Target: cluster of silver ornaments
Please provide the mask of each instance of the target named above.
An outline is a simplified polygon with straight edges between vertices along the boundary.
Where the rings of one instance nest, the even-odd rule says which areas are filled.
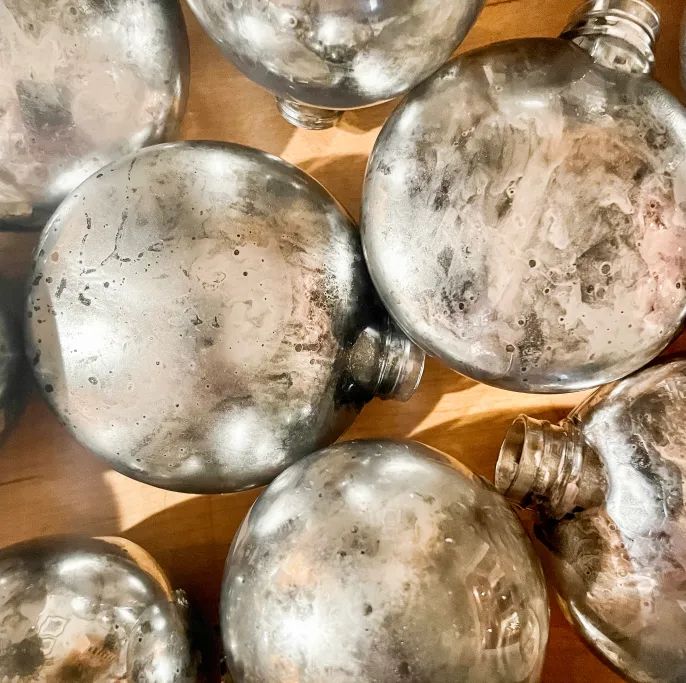
[[[525,683],[539,680],[548,632],[548,606],[540,565],[519,522],[505,501],[489,485],[449,458],[416,442],[359,441],[337,444],[299,461],[278,477],[257,500],[237,534],[227,560],[221,599],[221,627],[228,664],[234,683],[270,683],[275,681],[372,683],[386,681]]]
[[[676,682],[686,680],[686,507],[684,500],[686,475],[686,360],[678,359],[645,370],[597,391],[557,426],[522,416],[513,424],[503,445],[497,467],[496,487],[516,503],[539,511],[538,534],[551,553],[547,559],[566,613],[590,645],[625,677],[640,682]]]
[[[224,53],[248,77],[274,93],[283,116],[292,124],[308,128],[325,128],[335,124],[343,110],[367,106],[391,99],[407,91],[442,65],[462,41],[476,20],[484,4],[484,0],[351,0],[190,0],[189,4],[203,27]]]
[[[184,109],[189,65],[187,37],[178,0],[0,0],[0,227],[41,227],[60,201],[83,180],[104,165],[147,144],[159,142],[174,134]]]
[[[459,57],[412,91],[382,129],[368,166],[363,201],[363,242],[370,273],[384,303],[397,322],[417,344],[463,374],[492,385],[518,391],[561,392],[593,387],[625,376],[653,359],[679,331],[686,309],[686,114],[680,103],[650,76],[659,17],[643,0],[593,0],[584,4],[561,39],[522,39],[489,46]]]
[[[246,147],[219,143],[172,143],[151,147],[113,164],[90,178],[60,206],[47,225],[39,245],[27,308],[27,343],[35,374],[49,402],[79,441],[126,475],[168,489],[203,492],[233,491],[267,483],[297,459],[337,439],[371,396],[407,399],[420,382],[424,355],[396,330],[377,303],[364,263],[355,225],[336,201],[309,176],[279,159]]]
[[[0,550],[0,681],[20,681],[106,683],[125,681],[132,683],[189,683],[196,681],[195,664],[187,631],[187,606],[184,594],[173,591],[158,565],[146,552],[131,542],[118,538],[50,537],[20,543]]]
[[[373,396],[407,400],[421,379],[425,349],[470,378],[517,391],[560,392],[593,387],[625,377],[653,359],[680,329],[686,310],[686,113],[651,76],[660,18],[646,0],[586,0],[559,39],[509,40],[465,55],[438,70],[474,23],[485,1],[188,0],[200,23],[241,71],[276,95],[282,115],[294,125],[325,129],[344,111],[390,99],[418,84],[385,125],[371,157],[365,180],[362,245],[351,218],[315,180],[276,157],[237,145],[201,142],[146,146],[172,136],[184,111],[189,49],[177,0],[0,0],[0,228],[41,225],[61,200],[39,241],[26,309],[27,351],[39,385],[53,408],[79,441],[127,476],[167,489],[196,492],[235,491],[271,482],[242,525],[227,558],[220,608],[224,649],[234,683],[423,681],[537,683],[548,635],[548,608],[540,566],[515,515],[492,487],[442,454],[415,443],[372,441],[331,445]],[[521,416],[507,434],[497,467],[496,488],[516,503],[537,510],[539,535],[566,612],[589,643],[624,676],[643,683],[686,680],[686,511],[683,486],[686,434],[686,359],[642,371],[596,392],[558,426]],[[173,591],[152,557],[126,540],[63,537],[35,540],[0,550],[0,680],[182,682],[197,680],[182,594]],[[14,398],[18,338],[0,315],[0,432]]]

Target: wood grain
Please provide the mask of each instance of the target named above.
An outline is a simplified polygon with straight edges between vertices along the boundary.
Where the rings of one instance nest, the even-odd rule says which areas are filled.
[[[176,585],[186,588],[208,627],[217,625],[216,602],[225,555],[232,537],[257,492],[220,496],[196,496],[167,492],[137,483],[109,470],[69,436],[34,392],[0,453],[0,495],[5,513],[0,522],[0,545],[43,534],[77,532],[99,535],[120,534],[142,544],[158,558]],[[281,120],[269,95],[237,73],[200,29],[190,13],[186,12],[192,49],[192,83],[183,132],[185,138],[227,140],[251,145],[282,156],[308,171],[332,191],[354,216],[358,216],[364,167],[375,138],[393,103],[347,114],[338,128],[321,132],[298,131]],[[485,387],[451,372],[430,360],[419,393],[408,404],[374,401],[344,438],[383,437],[413,437],[452,455],[490,479],[500,442],[509,422],[521,412],[557,420],[579,401],[579,395],[553,396],[520,395]],[[491,0],[461,50],[508,38],[559,33],[578,0]],[[548,683],[605,683],[620,680],[585,648],[556,606],[552,604],[552,628],[544,679]],[[655,2],[663,15],[664,31],[659,43],[657,78],[683,99],[678,70],[678,36],[682,2],[661,0]],[[0,259],[6,276],[20,277],[25,273],[36,235],[0,235]]]

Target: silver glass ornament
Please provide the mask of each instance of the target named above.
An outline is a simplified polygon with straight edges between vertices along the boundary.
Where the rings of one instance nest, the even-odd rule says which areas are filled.
[[[655,357],[680,330],[686,310],[686,112],[677,100],[650,76],[659,17],[644,0],[595,0],[583,4],[562,39],[522,39],[489,46],[455,60],[412,92],[383,127],[368,166],[363,199],[362,238],[370,273],[389,312],[416,343],[461,373],[488,384],[516,391],[561,392],[593,387],[628,375]]]
[[[345,0],[189,0],[189,4],[201,24],[227,57],[249,78],[274,93],[281,113],[293,125],[314,129],[326,128],[335,124],[344,110],[367,106],[387,100],[405,92],[435,71],[463,40],[484,5],[484,0]]]
[[[624,676],[639,683],[686,681],[686,507],[684,502],[686,473],[686,360],[678,359],[645,370],[597,391],[557,426],[523,416],[515,421],[504,442],[496,471],[496,487],[519,505],[529,506],[539,512],[538,534],[549,550],[548,559],[565,612],[589,644]]]
[[[275,681],[366,683],[417,681],[436,683],[521,683],[538,681],[548,634],[548,605],[540,565],[517,518],[491,486],[448,457],[416,442],[359,441],[336,444],[299,461],[278,477],[257,500],[237,534],[227,560],[221,595],[220,622],[229,670],[235,683],[271,683]]]
[[[278,158],[239,145],[194,142],[155,146],[115,163],[90,178],[60,206],[45,229],[39,245],[27,309],[28,353],[45,396],[78,439],[119,471],[146,482],[175,490],[211,492],[232,491],[267,483],[296,459],[336,440],[372,395],[405,400],[412,394],[422,373],[424,355],[390,325],[375,296],[365,268],[355,225],[337,202],[309,176]]]
[[[107,683],[122,681],[133,683],[182,683],[195,681],[195,664],[187,633],[187,604],[183,592],[172,590],[161,569],[145,551],[131,542],[118,538],[48,537],[16,544],[0,550],[0,680],[21,682],[38,681],[49,683]]]
[[[42,227],[58,203],[84,179],[104,165],[143,146],[161,141],[173,135],[184,110],[189,68],[187,36],[178,0],[0,0],[0,227]]]

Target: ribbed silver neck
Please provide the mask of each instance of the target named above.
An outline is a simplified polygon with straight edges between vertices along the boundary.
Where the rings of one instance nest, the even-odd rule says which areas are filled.
[[[610,68],[633,73],[651,73],[655,59],[654,52],[655,44],[660,31],[660,14],[647,0],[587,0],[575,12],[562,35],[573,41],[588,52],[598,62]]]

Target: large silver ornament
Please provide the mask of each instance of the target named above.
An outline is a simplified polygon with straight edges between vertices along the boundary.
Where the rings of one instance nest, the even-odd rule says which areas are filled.
[[[301,460],[279,476],[258,499],[238,532],[227,559],[221,598],[221,628],[229,669],[235,683],[272,683],[276,681],[363,683],[424,681],[434,683],[521,683],[538,681],[548,634],[548,606],[540,565],[520,524],[503,499],[489,485],[446,456],[419,444],[384,441],[340,443]]]
[[[189,4],[201,24],[225,54],[246,75],[275,94],[282,114],[292,124],[308,128],[325,128],[335,124],[343,110],[366,106],[390,99],[407,91],[440,67],[461,42],[475,21],[484,4],[484,0],[320,0],[190,0]]]
[[[0,227],[42,226],[62,198],[98,168],[147,144],[157,143],[173,135],[184,110],[189,67],[187,38],[181,10],[176,0],[0,0]]]
[[[131,542],[117,538],[49,537],[17,544],[0,550],[0,680],[9,681],[59,683],[110,683],[115,680],[136,683],[189,683],[195,680],[195,662],[189,643],[186,620],[187,606],[183,592],[173,592],[161,569],[147,553]]]
[[[176,143],[150,148],[113,164],[89,179],[62,204],[46,227],[39,246],[27,309],[28,348],[38,381],[51,404],[80,441],[126,475],[174,490],[213,492],[231,491],[267,483],[296,459],[336,440],[372,395],[405,399],[412,394],[422,373],[423,353],[392,328],[376,299],[365,268],[356,226],[330,195],[307,175],[278,158],[241,146],[217,143]]]
[[[677,100],[649,76],[659,18],[643,0],[595,0],[582,6],[562,39],[532,39],[511,41],[479,49],[449,64],[410,94],[382,129],[367,170],[362,221],[363,243],[372,279],[391,314],[414,341],[461,373],[495,386],[518,391],[561,392],[597,386],[629,374],[655,357],[680,329],[686,309],[686,113]]]
[[[686,360],[679,359],[653,367],[597,391],[557,426],[522,416],[512,426],[503,445],[496,472],[496,487],[517,503],[539,510],[538,534],[551,552],[547,558],[566,612],[589,644],[626,677],[639,683],[686,681],[686,504]]]

